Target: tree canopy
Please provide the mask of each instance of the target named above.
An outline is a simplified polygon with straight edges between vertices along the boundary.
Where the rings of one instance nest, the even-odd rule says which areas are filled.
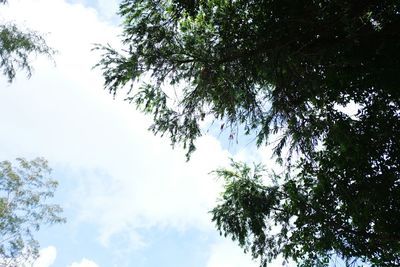
[[[233,162],[233,169],[217,170],[217,175],[226,178],[226,189],[219,204],[212,212],[218,228],[221,232],[234,238],[264,265],[279,254],[305,265],[327,265],[331,257],[338,255],[346,260],[359,259],[377,266],[400,266],[400,104],[400,2],[395,0],[348,1],[228,0],[122,0],[119,13],[124,20],[122,41],[125,50],[118,51],[109,46],[96,46],[105,53],[98,65],[103,71],[106,89],[115,94],[126,85],[142,83],[138,89],[132,87],[127,98],[153,117],[152,132],[170,135],[172,144],[181,143],[187,148],[188,156],[195,150],[195,141],[202,133],[200,122],[207,117],[223,122],[221,127],[237,135],[236,129],[241,128],[244,134],[256,135],[258,145],[270,144],[272,135],[278,138],[273,149],[275,158],[287,168],[283,174],[269,176],[270,181],[264,184],[260,177],[260,166],[251,174],[251,167]],[[349,114],[341,110],[350,104],[357,107],[356,114]],[[175,86],[180,91],[170,94],[170,85]]]
[[[51,171],[46,160],[39,158],[29,161],[19,157],[14,164],[9,161],[4,161],[0,162],[0,266],[5,267],[16,267],[27,266],[26,263],[33,262],[39,255],[39,245],[34,237],[34,233],[39,230],[42,225],[65,222],[65,218],[59,217],[62,210],[60,206],[47,202],[53,196],[58,183],[49,176]]]
[[[0,69],[7,78],[9,82],[13,81],[16,75],[17,70],[22,70],[26,71],[29,77],[32,72],[32,68],[29,56],[41,54],[51,57],[54,53],[54,52],[46,43],[43,37],[37,32],[30,30],[21,30],[18,26],[13,23],[9,22],[10,23],[0,24]],[[9,1],[4,0],[0,0],[0,4],[5,4]]]

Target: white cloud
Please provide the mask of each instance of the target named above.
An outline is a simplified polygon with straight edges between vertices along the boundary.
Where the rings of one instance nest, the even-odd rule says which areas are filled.
[[[250,255],[245,255],[238,245],[233,243],[230,240],[226,239],[218,242],[212,245],[211,250],[211,254],[208,260],[206,267],[258,267],[259,265],[252,259]]]
[[[88,260],[84,258],[85,259],[83,259],[78,263],[75,262],[68,266],[69,267],[99,267],[95,262]]]
[[[34,262],[33,267],[50,267],[55,261],[57,255],[57,251],[55,247],[54,246],[50,246],[46,248],[40,250],[39,255],[40,255],[38,259]]]
[[[208,136],[200,140],[199,149],[189,163],[185,163],[182,149],[172,151],[165,141],[152,137],[152,143],[144,141],[144,145],[136,148],[142,152],[137,155],[130,155],[130,163],[123,168],[129,173],[122,176],[106,176],[102,180],[94,173],[88,173],[85,179],[81,181],[80,192],[76,192],[79,205],[85,220],[96,221],[101,228],[102,233],[101,238],[103,244],[107,244],[110,237],[114,234],[132,232],[132,229],[142,228],[170,226],[180,229],[184,229],[188,227],[194,227],[205,230],[211,229],[210,218],[207,212],[211,209],[219,191],[218,182],[208,174],[211,170],[224,164],[227,160],[227,153],[223,152],[216,140]],[[133,235],[129,240],[140,241],[137,235]]]
[[[52,166],[62,164],[70,169],[77,186],[75,191],[71,192],[70,203],[63,203],[75,207],[80,220],[94,224],[100,228],[100,239],[106,246],[111,237],[128,231],[132,234],[123,234],[134,246],[146,244],[134,230],[141,228],[168,226],[183,229],[190,227],[207,230],[212,228],[207,212],[212,206],[219,190],[218,183],[208,173],[215,168],[227,164],[228,154],[214,137],[206,136],[199,140],[198,149],[189,163],[185,162],[184,151],[180,148],[172,150],[166,138],[155,137],[147,131],[150,119],[137,112],[132,106],[116,101],[102,89],[102,79],[99,72],[91,69],[98,59],[97,54],[90,52],[93,43],[115,42],[119,30],[101,22],[94,10],[78,4],[68,4],[61,0],[16,0],[0,11],[1,16],[21,22],[34,29],[48,33],[48,43],[60,52],[56,57],[56,67],[42,58],[35,62],[36,71],[31,79],[27,80],[20,74],[17,81],[9,86],[4,85],[0,91],[2,122],[2,128],[8,130],[0,132],[2,143],[1,158],[12,158],[18,156],[32,157],[39,155],[46,157]],[[76,218],[68,218],[72,223]]]
[[[361,105],[354,102],[355,101],[351,101],[344,106],[343,105],[335,104],[334,107],[336,110],[341,112],[345,114],[354,120],[358,120],[357,116],[356,116],[359,110],[363,108],[362,107]]]
[[[252,259],[251,254],[244,254],[242,249],[238,245],[227,238],[223,239],[222,236],[220,240],[219,240],[211,246],[211,253],[207,263],[205,267],[258,267],[260,262],[256,259]],[[283,257],[279,257],[267,265],[270,267],[280,267],[284,266],[291,267],[297,266],[292,262],[284,262]]]

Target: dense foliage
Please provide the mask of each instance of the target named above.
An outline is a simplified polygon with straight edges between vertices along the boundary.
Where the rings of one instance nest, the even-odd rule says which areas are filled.
[[[120,15],[124,18],[123,51],[119,52],[109,46],[97,46],[105,52],[98,66],[103,69],[106,88],[113,94],[126,85],[143,82],[139,89],[131,88],[128,99],[154,117],[153,132],[170,135],[172,143],[183,143],[188,150],[188,155],[195,150],[195,139],[201,135],[200,121],[208,116],[223,122],[221,128],[232,130],[231,135],[238,135],[237,129],[243,129],[243,133],[256,135],[258,145],[269,144],[271,135],[278,138],[273,149],[276,157],[286,168],[286,173],[273,177],[273,187],[264,185],[260,179],[249,179],[246,165],[234,164],[234,171],[218,171],[219,175],[227,178],[227,187],[220,204],[212,213],[220,231],[233,237],[264,264],[279,254],[303,264],[326,265],[333,254],[348,259],[361,259],[378,266],[400,266],[400,98],[400,2],[396,0],[347,1],[225,0],[123,0],[120,6]],[[343,112],[343,108],[350,105],[358,109],[353,114]],[[277,224],[273,231],[268,227]]]
[[[32,67],[29,60],[31,55],[35,55],[42,54],[51,57],[55,52],[49,47],[48,47],[43,37],[36,32],[28,30],[23,31],[14,24],[12,23],[8,23],[4,24],[0,24],[0,69],[7,78],[9,82],[12,82],[15,77],[17,70],[23,70],[27,72],[28,76],[30,76],[32,72]],[[0,4],[6,4],[7,0],[0,0]]]
[[[16,160],[16,164],[6,161],[0,162],[0,266],[5,267],[20,267],[35,260],[39,255],[39,245],[33,235],[42,225],[60,223],[66,220],[59,216],[62,210],[58,205],[47,203],[53,196],[58,183],[49,176],[51,171],[47,163],[44,159],[38,158],[30,161],[20,158]]]

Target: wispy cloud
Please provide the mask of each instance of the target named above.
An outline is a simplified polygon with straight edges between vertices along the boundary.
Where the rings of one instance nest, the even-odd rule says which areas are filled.
[[[228,240],[221,240],[211,246],[211,253],[208,261],[206,267],[255,267],[259,266],[251,257],[250,255],[244,255],[241,249],[237,245],[233,243]]]
[[[83,258],[85,259],[83,259],[79,262],[75,262],[68,266],[69,267],[99,267],[99,265],[98,265],[94,262],[90,260]]]
[[[208,230],[213,229],[207,212],[212,206],[220,188],[214,178],[208,175],[210,171],[227,163],[229,153],[222,149],[218,141],[213,136],[204,136],[198,142],[198,149],[189,163],[185,163],[184,150],[178,147],[174,151],[169,144],[169,140],[153,136],[146,130],[150,123],[149,119],[136,111],[133,107],[122,101],[115,100],[102,89],[102,79],[99,72],[91,69],[98,59],[97,55],[89,50],[95,42],[113,42],[119,30],[102,22],[94,11],[81,5],[68,4],[60,0],[39,0],[35,1],[19,0],[10,4],[1,14],[48,34],[48,41],[58,52],[55,67],[43,58],[35,62],[36,74],[28,81],[21,77],[13,84],[0,92],[1,101],[0,112],[5,115],[2,121],[2,127],[9,130],[0,133],[4,145],[0,157],[31,156],[43,155],[53,164],[61,164],[70,168],[76,185],[68,204],[75,207],[79,220],[97,225],[99,232],[99,240],[106,245],[112,236],[131,231],[127,238],[138,246],[145,242],[134,231],[141,228],[158,227],[173,227],[179,229],[192,227]]]
[[[57,251],[55,247],[54,246],[50,246],[40,250],[39,254],[39,258],[34,262],[33,267],[51,267],[52,265],[55,261],[57,255]]]

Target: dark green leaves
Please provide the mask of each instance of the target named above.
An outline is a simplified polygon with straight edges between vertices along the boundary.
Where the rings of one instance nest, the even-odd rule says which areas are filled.
[[[156,133],[169,135],[173,144],[183,143],[188,150],[188,156],[195,149],[194,140],[203,134],[198,124],[207,116],[222,123],[221,129],[244,129],[244,134],[256,135],[257,145],[269,144],[271,135],[278,138],[272,151],[280,163],[287,168],[272,186],[265,186],[259,178],[254,178],[246,166],[233,163],[234,172],[219,170],[216,174],[226,178],[226,190],[218,206],[213,210],[214,220],[222,233],[230,235],[264,264],[281,253],[305,266],[326,266],[334,254],[351,262],[356,259],[378,266],[400,266],[400,198],[400,122],[400,56],[400,6],[398,0],[370,1],[327,1],[237,0],[177,1],[123,0],[120,7],[120,15],[124,18],[122,42],[126,51],[118,52],[109,47],[103,47],[104,55],[98,66],[103,70],[106,88],[113,94],[132,81],[145,84],[132,89],[128,98],[145,112],[153,115],[154,123],[151,129]],[[357,109],[350,112],[342,111],[352,105]]]
[[[265,253],[268,245],[276,242],[271,234],[273,226],[268,219],[274,217],[283,211],[279,206],[279,194],[277,185],[269,186],[264,186],[261,179],[263,170],[261,165],[255,166],[253,170],[243,163],[237,163],[232,161],[231,165],[232,169],[220,169],[214,172],[217,176],[225,181],[225,190],[221,197],[217,206],[211,212],[213,216],[212,220],[216,223],[217,227],[221,234],[228,235],[239,242],[240,246],[244,247],[245,251],[250,251],[255,258],[261,256],[262,260],[266,262],[277,256],[276,251],[270,250],[270,254]]]
[[[213,3],[205,4],[168,1],[122,1],[119,13],[125,18],[123,42],[128,48],[126,53],[119,53],[109,47],[100,47],[104,52],[102,59],[97,66],[103,69],[105,80],[105,86],[110,92],[115,93],[130,81],[135,81],[141,77],[146,77],[144,82],[161,91],[172,86],[179,87],[178,99],[172,99],[174,106],[168,105],[164,106],[164,114],[174,110],[174,118],[169,125],[162,126],[167,120],[156,120],[153,129],[159,129],[159,134],[168,133],[175,144],[175,138],[189,144],[187,148],[192,152],[194,148],[194,141],[200,134],[195,122],[203,119],[207,116],[227,120],[226,125],[235,127],[238,123],[244,123],[248,134],[258,127],[265,111],[262,103],[268,96],[269,91],[262,88],[263,82],[254,80],[251,76],[253,71],[250,67],[254,62],[246,61],[245,65],[237,64],[236,59],[248,58],[248,52],[235,51],[229,52],[222,38],[219,26],[215,22],[223,19],[224,29],[230,27],[223,12],[235,10],[225,1],[217,1]],[[183,139],[173,133],[180,133],[185,128],[191,128]],[[151,97],[155,94],[141,95],[144,102],[153,101]],[[185,9],[191,6],[190,10]]]

